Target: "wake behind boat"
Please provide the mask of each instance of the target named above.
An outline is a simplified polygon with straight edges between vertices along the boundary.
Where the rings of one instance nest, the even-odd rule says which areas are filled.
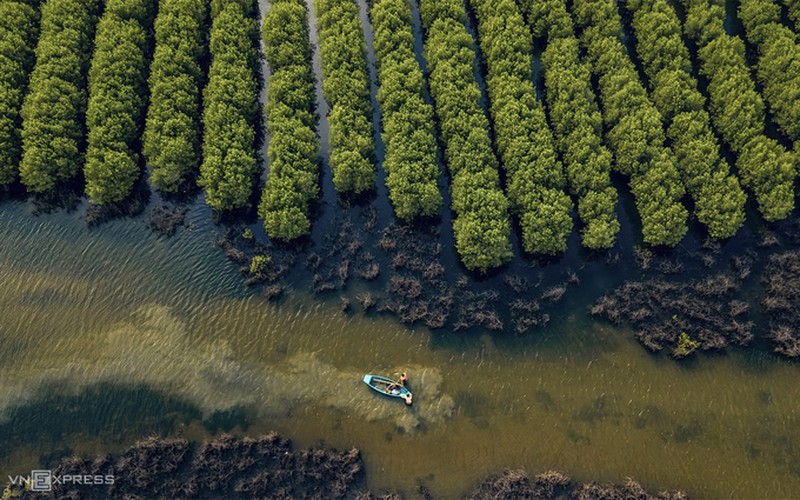
[[[379,375],[365,374],[362,381],[375,391],[385,396],[401,399],[408,405],[412,404],[412,393],[408,388],[399,384],[393,380]]]

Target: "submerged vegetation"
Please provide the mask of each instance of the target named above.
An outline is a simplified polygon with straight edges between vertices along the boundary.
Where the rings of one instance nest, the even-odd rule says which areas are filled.
[[[770,335],[776,344],[776,351],[791,357],[800,357],[800,311],[797,306],[800,301],[800,252],[792,251],[772,256],[767,265],[763,279],[766,290],[762,305],[766,311],[770,313]]]
[[[753,324],[747,316],[748,306],[737,293],[741,285],[732,275],[720,274],[686,284],[658,279],[626,283],[612,294],[602,297],[590,311],[595,315],[601,315],[617,323],[624,320],[637,327],[637,337],[645,346],[654,351],[669,348],[677,358],[686,356],[695,348],[706,350],[724,348],[730,343],[746,346],[753,338]]]
[[[54,475],[114,476],[113,484],[87,486],[80,483],[54,485],[52,492],[56,497],[172,497],[224,497],[231,498],[250,497],[341,498],[354,495],[363,482],[363,463],[358,449],[343,451],[321,449],[294,450],[290,441],[273,433],[253,438],[236,438],[226,435],[195,445],[184,439],[164,439],[153,437],[138,442],[116,455],[105,455],[92,460],[76,455],[67,457],[55,465]],[[19,490],[11,493],[11,497],[34,498],[29,491]]]
[[[687,498],[685,493],[679,490],[663,491],[653,494],[649,493],[637,482],[629,477],[624,484],[600,484],[596,482],[580,483],[574,481],[566,475],[557,471],[546,471],[531,478],[524,470],[505,470],[503,473],[491,476],[482,481],[474,490],[469,498],[473,500],[486,500],[502,498],[534,498],[541,499],[576,498],[581,500],[604,499],[683,500]]]
[[[251,497],[316,498],[399,499],[401,494],[394,492],[373,492],[365,489],[365,467],[361,452],[355,448],[344,451],[320,447],[296,451],[290,441],[274,433],[253,438],[225,435],[200,443],[193,443],[183,438],[169,439],[151,437],[140,441],[116,454],[106,454],[92,459],[78,455],[67,456],[54,464],[54,475],[76,475],[98,477],[114,476],[113,484],[87,484],[63,482],[54,485],[52,491],[55,496],[74,498],[89,494],[107,497]],[[582,499],[599,498],[623,498],[681,500],[687,497],[679,490],[664,491],[651,495],[638,483],[629,477],[624,485],[590,483],[581,483],[558,471],[547,471],[531,478],[523,470],[508,470],[489,477],[476,486],[468,498],[475,500],[502,498],[536,498],[543,499],[573,497]],[[36,498],[37,493],[29,491],[20,486],[8,486],[4,498]],[[420,483],[419,492],[430,496]]]

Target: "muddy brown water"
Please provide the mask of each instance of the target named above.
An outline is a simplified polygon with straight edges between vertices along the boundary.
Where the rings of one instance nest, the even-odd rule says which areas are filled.
[[[145,216],[117,219],[90,228],[84,223],[85,202],[72,211],[37,215],[33,202],[6,198],[0,201],[0,477],[50,465],[65,454],[115,452],[152,433],[201,440],[224,431],[246,436],[276,430],[303,447],[321,444],[363,450],[369,489],[396,490],[414,498],[422,485],[438,498],[458,497],[470,491],[479,480],[506,467],[522,467],[532,474],[554,467],[577,479],[621,482],[630,475],[650,490],[681,487],[694,497],[790,497],[800,489],[800,367],[760,349],[731,349],[720,355],[701,355],[681,363],[643,350],[629,330],[593,321],[586,309],[603,292],[638,274],[632,253],[639,232],[630,197],[623,190],[619,210],[622,228],[614,267],[580,250],[578,234],[573,234],[567,255],[543,265],[517,257],[502,271],[542,283],[535,293],[575,272],[582,281],[552,313],[550,325],[523,336],[474,330],[458,332],[407,327],[381,314],[340,313],[337,293],[312,298],[307,269],[292,273],[287,297],[274,304],[245,285],[237,268],[211,243],[220,230],[199,198],[190,204],[185,226],[169,239],[149,230]],[[371,393],[360,380],[365,372],[397,375],[402,369],[409,372],[416,403],[410,409]],[[324,165],[323,190],[312,239],[318,245],[341,210]],[[448,209],[439,221],[446,279],[453,281],[463,273],[453,252]],[[391,220],[381,169],[374,204],[380,228]],[[475,289],[502,288],[502,275],[468,282]],[[737,251],[737,239],[723,248],[720,264]],[[326,153],[327,121],[321,118],[322,153]],[[701,237],[693,233],[684,244],[696,246]],[[746,233],[755,233],[760,225],[750,219]],[[368,27],[365,3],[360,3],[362,22]],[[250,226],[263,237],[256,221]]]
[[[200,439],[224,430],[247,435],[274,430],[292,438],[298,447],[323,443],[340,448],[355,446],[364,451],[369,488],[398,490],[414,495],[421,483],[439,498],[465,494],[481,477],[506,467],[522,467],[533,473],[554,467],[582,480],[620,481],[631,475],[649,488],[683,488],[696,497],[787,497],[800,490],[800,380],[798,366],[758,350],[699,357],[683,364],[646,352],[628,331],[593,322],[583,307],[564,311],[547,328],[523,337],[475,332],[457,333],[405,327],[385,317],[341,314],[335,301],[316,301],[299,289],[278,305],[245,288],[235,267],[210,242],[214,233],[205,208],[198,204],[188,213],[188,225],[171,238],[155,235],[141,219],[121,219],[88,229],[79,213],[32,216],[28,204],[6,201],[0,221],[0,473],[21,473],[71,451],[92,454],[120,448],[154,432]],[[413,409],[372,394],[359,379],[366,372],[393,374],[407,369],[416,397]]]

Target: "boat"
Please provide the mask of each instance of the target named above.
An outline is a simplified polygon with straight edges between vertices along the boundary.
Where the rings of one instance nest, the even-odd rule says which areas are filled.
[[[365,374],[362,381],[375,391],[385,396],[404,400],[407,404],[411,404],[412,398],[412,392],[406,387],[398,385],[395,381],[389,378],[378,375]],[[394,387],[390,388],[393,383]]]

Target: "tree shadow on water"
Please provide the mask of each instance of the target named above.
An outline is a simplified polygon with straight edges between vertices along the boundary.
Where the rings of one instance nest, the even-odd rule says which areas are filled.
[[[39,449],[49,448],[56,451],[41,456],[39,461],[44,460],[60,450],[68,449],[70,441],[91,436],[114,442],[120,442],[138,439],[150,434],[166,435],[171,433],[179,424],[202,418],[201,411],[195,406],[181,399],[166,395],[143,384],[122,386],[109,383],[100,383],[76,393],[60,384],[49,387],[42,391],[42,395],[20,406],[12,407],[6,410],[0,423],[0,459],[7,459],[15,450],[28,448]],[[220,421],[214,428],[225,428]]]

